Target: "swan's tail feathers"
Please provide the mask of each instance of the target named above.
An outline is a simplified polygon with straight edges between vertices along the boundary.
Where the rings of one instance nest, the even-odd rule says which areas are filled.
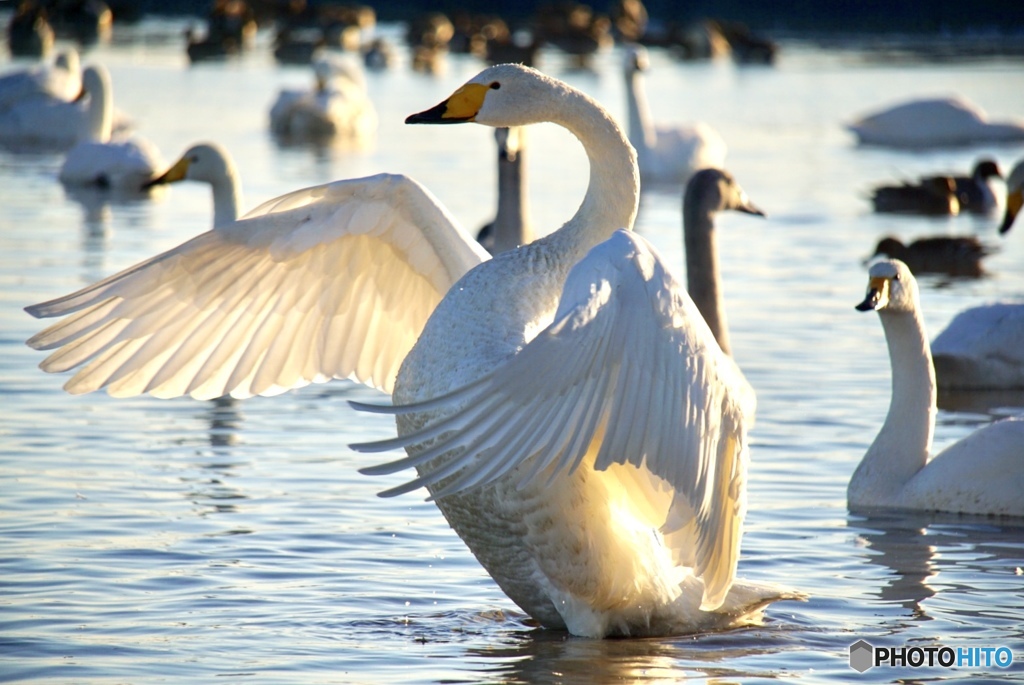
[[[771,604],[778,601],[807,601],[808,595],[800,591],[771,584],[754,584],[736,580],[732,586],[722,605],[714,613],[726,619],[728,627],[757,624],[761,622],[764,610]]]

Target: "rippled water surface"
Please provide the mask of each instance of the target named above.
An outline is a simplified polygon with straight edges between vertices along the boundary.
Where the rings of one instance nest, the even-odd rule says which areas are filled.
[[[22,341],[40,328],[21,308],[70,291],[189,238],[210,226],[209,190],[181,183],[147,203],[110,203],[68,195],[56,180],[59,155],[0,154],[0,681],[79,683],[621,682],[852,681],[847,648],[860,637],[879,645],[1010,646],[1017,656],[1014,667],[870,671],[862,680],[1012,680],[1024,673],[1024,523],[909,516],[866,519],[845,510],[845,483],[883,420],[889,397],[889,360],[877,316],[853,311],[867,284],[862,261],[881,235],[975,234],[1003,249],[986,261],[990,276],[977,281],[922,278],[923,307],[930,332],[938,332],[959,309],[994,299],[1024,297],[1024,236],[1019,229],[1000,241],[993,218],[919,219],[874,216],[864,196],[873,182],[968,167],[984,153],[1008,167],[1024,155],[1024,147],[976,148],[913,154],[856,148],[840,124],[855,115],[906,96],[959,92],[997,116],[1024,114],[1024,72],[1017,61],[932,62],[884,59],[865,51],[828,52],[787,43],[776,68],[738,68],[730,64],[681,65],[655,53],[647,89],[659,120],[705,119],[719,129],[730,145],[728,165],[769,220],[733,214],[720,220],[725,288],[735,356],[759,395],[740,576],[798,588],[810,601],[772,605],[762,627],[675,639],[596,641],[535,629],[489,579],[433,506],[417,495],[382,501],[374,493],[400,480],[362,478],[355,469],[370,462],[345,445],[393,434],[387,418],[353,414],[347,399],[380,400],[376,392],[342,381],[239,403],[67,396]],[[495,200],[493,133],[478,126],[403,127],[404,116],[437,103],[482,66],[453,57],[440,77],[413,74],[403,67],[367,77],[382,121],[377,141],[364,149],[280,147],[267,135],[267,111],[279,87],[309,82],[306,69],[275,66],[266,48],[233,63],[188,67],[179,40],[181,25],[145,23],[86,55],[112,71],[117,104],[171,161],[195,140],[216,139],[231,149],[243,174],[247,208],[294,188],[383,171],[404,172],[422,181],[472,230],[492,217]],[[571,216],[583,195],[586,159],[571,136],[551,126],[539,126],[529,136],[532,217],[544,233]],[[618,53],[599,56],[593,72],[567,71],[558,55],[547,53],[541,67],[598,98],[618,117],[626,115]],[[645,193],[637,225],[682,272],[679,190]],[[938,415],[937,449],[1024,402],[1012,397],[958,398]]]

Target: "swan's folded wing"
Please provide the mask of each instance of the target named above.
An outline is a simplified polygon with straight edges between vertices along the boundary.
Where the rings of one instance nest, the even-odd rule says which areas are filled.
[[[404,176],[381,175],[303,189],[269,201],[236,222],[201,235],[173,249],[65,297],[26,308],[35,317],[67,316],[27,341],[35,349],[56,350],[40,366],[54,373],[86,364],[64,387],[71,393],[83,393],[106,387],[114,397],[149,393],[163,398],[187,394],[197,398],[270,394],[332,378],[353,378],[390,392],[400,364],[438,302],[456,279],[488,257],[426,189]]]
[[[631,464],[668,492],[658,524],[678,563],[691,566],[705,583],[704,608],[720,606],[734,578],[745,505],[746,431],[753,419],[754,394],[730,358],[723,354],[685,290],[671,277],[653,249],[639,236],[622,230],[590,252],[569,275],[554,322],[509,361],[477,381],[438,399],[397,407],[377,407],[353,403],[357,408],[385,413],[425,412],[437,416],[416,432],[391,440],[352,446],[363,452],[410,446],[408,457],[362,471],[378,475],[413,466],[420,467],[420,477],[382,494],[397,494],[430,484],[435,498],[486,484],[515,470],[519,484],[573,470],[586,458],[598,472],[617,464]],[[448,452],[457,455],[447,460],[432,461]]]

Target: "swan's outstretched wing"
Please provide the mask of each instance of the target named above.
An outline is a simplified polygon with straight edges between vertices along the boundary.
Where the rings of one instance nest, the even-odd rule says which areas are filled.
[[[705,582],[704,608],[719,607],[733,580],[738,554],[745,497],[746,431],[753,418],[754,394],[730,358],[723,354],[690,298],[643,237],[621,230],[575,266],[566,283],[554,322],[506,363],[475,382],[442,397],[412,405],[383,407],[353,403],[358,409],[388,413],[428,412],[442,415],[415,432],[396,439],[352,446],[363,452],[410,446],[411,456],[363,471],[379,475],[414,466],[420,468],[420,477],[383,495],[399,494],[428,484],[437,498],[491,482],[513,471],[520,484],[575,470],[584,459],[592,459],[595,470],[603,471],[616,464],[632,465],[667,496],[656,523],[679,564],[690,566]],[[438,462],[430,461],[449,452],[457,456]]]
[[[35,317],[70,315],[27,341],[35,349],[57,349],[40,365],[46,372],[64,371],[88,362],[64,387],[71,393],[83,393],[106,387],[112,396],[129,396],[147,392],[163,398],[187,394],[197,398],[265,396],[313,382],[350,377],[390,392],[400,364],[446,289],[468,270],[488,257],[427,190],[411,179],[398,175],[380,175],[303,189],[269,201],[236,222],[201,235],[173,249],[68,296],[26,308]]]

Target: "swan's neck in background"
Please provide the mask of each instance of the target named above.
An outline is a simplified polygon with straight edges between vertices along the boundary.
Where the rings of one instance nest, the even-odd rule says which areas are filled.
[[[493,253],[499,253],[533,241],[533,232],[530,224],[527,195],[523,190],[526,185],[525,146],[524,141],[525,127],[516,127],[509,130],[505,138],[505,142],[499,146],[498,177],[498,198],[496,215],[493,228],[494,242]]]
[[[714,226],[714,213],[700,209],[696,198],[685,197],[683,205],[684,238],[687,279],[687,290],[724,353],[731,354],[731,350],[722,295],[720,289],[719,266],[717,242]]]
[[[238,176],[236,170],[232,169],[223,177],[211,181],[214,211],[214,218],[213,222],[214,228],[232,223],[238,219],[242,200],[242,193]]]
[[[612,116],[587,96],[577,91],[570,90],[559,96],[568,106],[559,108],[566,114],[553,117],[551,122],[564,127],[579,139],[587,155],[590,167],[589,182],[584,200],[574,216],[559,230],[552,234],[552,244],[561,243],[574,263],[592,247],[610,237],[615,230],[622,228],[632,229],[638,207],[640,182],[635,151]]]
[[[892,397],[887,417],[876,438],[852,477],[849,490],[852,504],[855,491],[863,504],[894,504],[899,491],[927,462],[932,440],[936,410],[936,382],[929,345],[920,313],[893,313],[882,311],[880,316],[889,349],[892,371]],[[869,501],[880,498],[885,501]]]
[[[113,119],[113,100],[111,88],[102,88],[95,92],[90,92],[87,109],[87,131],[88,141],[105,143],[110,141],[112,133]]]
[[[626,72],[626,81],[628,108],[628,134],[630,142],[637,148],[638,154],[643,154],[655,145],[655,130],[646,96],[644,85],[644,78],[641,72],[634,70]]]

